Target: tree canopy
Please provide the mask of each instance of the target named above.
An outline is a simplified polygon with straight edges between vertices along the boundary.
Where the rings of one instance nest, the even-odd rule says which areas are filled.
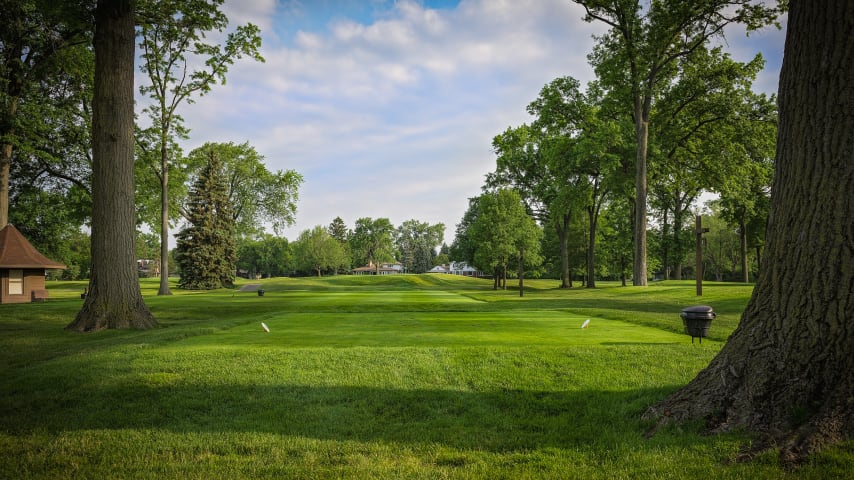
[[[633,284],[647,285],[647,221],[649,132],[655,109],[661,97],[661,90],[679,78],[677,63],[691,60],[696,52],[705,48],[712,37],[722,35],[726,26],[735,23],[742,23],[750,30],[775,22],[780,10],[759,0],[700,0],[688,2],[650,2],[644,8],[639,0],[572,0],[584,7],[586,12],[585,20],[602,22],[611,29],[598,39],[591,60],[601,85],[623,103],[625,113],[632,118],[635,128],[635,163],[634,251]]]
[[[520,288],[520,296],[522,292],[524,264],[538,265],[540,260],[539,251],[542,232],[540,228],[528,213],[519,195],[514,190],[505,188],[481,195],[477,203],[477,217],[465,233],[475,247],[473,254],[474,265],[481,270],[494,273],[494,288],[506,287],[507,267],[518,260]]]
[[[265,223],[269,223],[277,233],[294,223],[298,198],[298,190],[303,180],[302,176],[294,170],[283,170],[270,172],[264,164],[264,157],[247,142],[241,144],[208,142],[190,152],[188,164],[197,165],[212,152],[221,160],[228,188],[228,197],[231,204],[235,230],[240,236],[251,236],[263,232]]]
[[[299,236],[294,245],[294,253],[297,269],[314,272],[318,277],[322,275],[324,271],[330,271],[337,272],[339,268],[346,264],[348,260],[342,243],[330,235],[323,226],[316,226],[312,229],[303,231]]]
[[[0,4],[4,19],[0,24],[0,128],[0,229],[8,223],[10,173],[15,149],[24,150],[20,158],[42,158],[35,153],[50,149],[50,142],[43,142],[42,134],[55,137],[64,134],[56,122],[74,115],[73,105],[83,103],[88,105],[91,91],[93,21],[91,8],[75,2],[57,2],[41,0],[2,0]],[[88,123],[84,120],[80,129],[81,122],[71,121],[65,125],[76,130],[76,134],[88,135]],[[74,148],[75,143],[61,143]],[[63,171],[56,167],[55,173]]]
[[[408,273],[425,273],[433,267],[436,254],[435,249],[443,242],[444,224],[439,223],[434,225],[413,219],[402,222],[395,232],[395,241],[398,257]]]
[[[354,263],[358,265],[365,265],[372,264],[378,268],[380,263],[394,260],[394,236],[395,229],[388,218],[381,218],[373,219],[369,217],[363,217],[356,220],[354,228],[350,238],[350,244]]]

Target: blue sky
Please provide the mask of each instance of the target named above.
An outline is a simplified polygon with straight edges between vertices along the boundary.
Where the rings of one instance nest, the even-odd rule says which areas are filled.
[[[594,44],[591,35],[604,32],[602,25],[582,22],[583,10],[568,0],[362,0],[227,0],[224,9],[233,25],[253,22],[262,28],[264,64],[241,60],[230,69],[227,83],[179,110],[191,135],[183,146],[187,151],[206,142],[249,142],[264,156],[269,170],[295,169],[304,176],[295,225],[283,233],[291,241],[303,230],[329,223],[339,215],[351,229],[357,217],[388,217],[396,226],[408,219],[445,224],[448,245],[470,197],[478,195],[485,175],[495,168],[491,140],[501,130],[532,120],[524,109],[544,85],[559,76],[570,75],[586,83],[594,78],[586,59]],[[746,36],[737,27],[727,31],[726,46],[736,59],[745,61],[761,51],[768,63],[753,89],[775,94],[785,33],[772,28]]]

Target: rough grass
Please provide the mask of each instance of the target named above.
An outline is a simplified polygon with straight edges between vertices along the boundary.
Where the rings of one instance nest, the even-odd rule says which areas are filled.
[[[700,424],[671,428],[647,440],[642,437],[649,425],[639,419],[645,408],[691,379],[714,356],[737,323],[752,288],[737,284],[707,285],[699,302],[690,283],[669,282],[644,288],[556,289],[556,281],[533,281],[522,300],[515,291],[492,291],[490,282],[443,275],[391,277],[343,277],[263,280],[264,297],[231,291],[182,292],[170,297],[156,297],[156,281],[142,281],[143,293],[162,326],[154,330],[79,334],[62,331],[80,307],[81,283],[49,283],[51,300],[44,304],[0,306],[0,478],[693,478],[849,478],[854,468],[854,447],[849,443],[826,452],[795,472],[782,471],[770,453],[749,464],[735,462],[739,449],[751,442],[749,434],[704,437]],[[695,345],[681,331],[680,308],[700,303],[712,305],[718,313],[710,338]],[[579,327],[590,318],[590,329]]]

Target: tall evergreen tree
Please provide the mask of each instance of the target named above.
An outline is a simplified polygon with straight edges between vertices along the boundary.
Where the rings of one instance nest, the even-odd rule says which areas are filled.
[[[337,216],[330,224],[327,229],[328,234],[337,240],[342,243],[346,243],[349,236],[348,231],[346,225],[341,217]]]
[[[211,149],[206,164],[188,195],[187,218],[189,225],[176,235],[176,261],[180,268],[180,276],[179,287],[187,289],[213,289],[233,286],[236,266],[236,250],[234,236],[234,220],[228,196],[228,186],[221,160]]]

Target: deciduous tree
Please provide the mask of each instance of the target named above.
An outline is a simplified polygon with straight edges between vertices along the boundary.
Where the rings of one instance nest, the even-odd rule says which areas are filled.
[[[722,35],[725,27],[733,23],[743,23],[751,30],[775,21],[779,11],[759,0],[703,0],[667,2],[632,0],[572,0],[586,8],[586,21],[600,21],[610,27],[609,32],[600,37],[591,59],[597,74],[604,87],[616,91],[626,102],[635,126],[636,153],[635,158],[635,203],[633,284],[647,285],[647,249],[648,145],[650,124],[658,90],[673,79],[675,62],[688,57],[698,49],[704,48],[713,36]]]
[[[270,234],[264,233],[255,238],[238,238],[237,255],[237,268],[244,271],[249,278],[253,278],[257,275],[268,277],[276,277],[288,275],[294,270],[292,248],[287,239]]]
[[[394,252],[393,235],[395,230],[388,218],[373,219],[369,217],[364,217],[356,220],[355,226],[350,239],[350,243],[355,263],[360,264],[373,264],[379,272],[379,263],[394,260]]]
[[[190,165],[198,165],[201,158],[206,158],[212,150],[221,159],[228,186],[228,197],[231,203],[236,232],[240,235],[247,236],[263,232],[263,223],[268,222],[272,225],[274,232],[279,232],[284,228],[293,224],[295,219],[298,190],[303,180],[302,176],[294,170],[269,171],[264,163],[264,157],[246,142],[241,144],[209,142],[189,153]]]
[[[474,264],[482,270],[494,272],[494,289],[506,288],[507,266],[512,261],[518,261],[520,297],[523,293],[524,266],[526,262],[531,265],[538,265],[541,260],[539,249],[542,232],[540,228],[528,213],[518,193],[511,189],[506,188],[481,195],[477,203],[478,212],[477,218],[466,232],[475,248],[474,255]]]
[[[746,429],[763,435],[750,452],[770,447],[779,448],[783,462],[795,464],[820,449],[854,436],[854,330],[850,314],[854,309],[854,205],[854,97],[854,43],[850,34],[854,27],[854,3],[847,0],[791,0],[779,89],[779,125],[772,195],[763,264],[751,298],[735,331],[716,357],[692,382],[649,409],[645,416],[657,419],[660,425],[678,421],[703,420],[714,432]]]
[[[756,249],[757,267],[763,242],[765,226],[768,216],[769,200],[774,167],[773,162],[777,124],[777,113],[775,99],[769,99],[762,95],[757,95],[740,111],[733,129],[734,139],[726,145],[727,154],[733,158],[720,183],[716,190],[720,193],[719,204],[722,217],[739,231],[742,282],[748,282],[750,270],[748,256],[749,247]]]
[[[93,105],[93,162],[92,270],[89,285],[89,293],[75,320],[65,328],[82,332],[96,331],[108,328],[134,328],[145,329],[157,326],[157,322],[145,304],[139,286],[135,254],[136,217],[134,213],[133,122],[134,14],[132,0],[100,0],[96,8],[94,41],[95,57],[95,77]]]
[[[318,277],[322,276],[322,272],[331,270],[335,272],[347,261],[342,244],[334,238],[321,226],[316,226],[312,229],[302,232],[295,243],[294,248],[295,259],[298,269],[315,272]]]
[[[397,229],[395,233],[395,243],[400,260],[408,272],[415,273],[424,273],[433,267],[433,261],[435,257],[435,249],[443,242],[444,224],[439,223],[434,225],[412,219],[403,222]]]
[[[75,48],[83,49],[78,55],[86,55],[85,51],[91,43],[92,35],[91,11],[77,2],[59,2],[40,0],[1,0],[0,6],[3,16],[0,26],[0,128],[0,229],[8,223],[10,175],[14,149],[26,145],[31,146],[36,137],[29,122],[40,122],[47,117],[36,112],[41,109],[34,106],[51,105],[57,98],[45,97],[41,88],[43,82],[54,84],[63,74],[64,63],[72,71],[77,65],[72,65],[67,58],[62,58],[66,49]]]

